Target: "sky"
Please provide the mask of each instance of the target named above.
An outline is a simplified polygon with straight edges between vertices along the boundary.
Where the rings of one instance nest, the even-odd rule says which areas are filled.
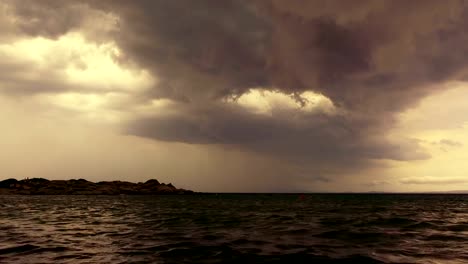
[[[346,192],[374,191],[406,192],[468,190],[468,44],[468,3],[462,0],[326,0],[196,0],[99,0],[0,0],[0,155],[1,179],[35,177],[54,179],[84,178],[92,181],[115,180],[138,182],[153,178],[182,188],[208,192]]]

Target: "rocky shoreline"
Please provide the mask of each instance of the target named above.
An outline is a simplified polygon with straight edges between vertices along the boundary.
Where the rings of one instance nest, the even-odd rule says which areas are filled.
[[[83,179],[61,180],[49,180],[41,178],[23,179],[22,180],[10,179],[0,181],[0,195],[149,195],[172,194],[192,194],[195,192],[188,190],[175,188],[171,183],[167,184],[161,183],[154,179],[149,180],[143,183],[136,183],[121,181],[104,181],[95,183]]]

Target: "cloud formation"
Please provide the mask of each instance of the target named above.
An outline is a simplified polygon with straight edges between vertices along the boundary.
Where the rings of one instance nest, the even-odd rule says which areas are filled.
[[[193,2],[141,1],[137,4],[126,1],[114,1],[110,4],[103,3],[101,7],[119,15],[122,25],[118,40],[119,45],[130,59],[149,69],[162,80],[148,95],[157,98],[165,97],[185,103],[177,116],[146,118],[131,123],[129,129],[134,135],[192,143],[234,144],[251,150],[296,157],[309,157],[311,161],[338,160],[345,157],[350,160],[375,158],[404,160],[428,158],[413,142],[403,139],[393,144],[385,138],[385,131],[392,127],[395,113],[405,110],[426,95],[438,89],[436,83],[458,77],[464,66],[458,56],[447,55],[447,50],[464,36],[463,2],[457,1],[442,4],[438,1],[408,3],[401,1],[361,1],[351,4],[335,1],[324,3],[320,1],[257,1],[247,4],[241,1],[229,1],[222,4],[209,0]],[[219,97],[239,97],[254,87],[275,90],[302,99],[296,94],[309,90],[323,94],[346,113],[338,116],[294,114],[298,119],[297,124],[279,115],[266,118],[244,113],[219,104]],[[451,34],[452,38],[441,38],[442,34]]]
[[[400,183],[404,184],[417,185],[422,185],[439,184],[443,185],[452,184],[466,184],[468,181],[464,178],[443,178],[425,177],[421,177],[419,178],[409,178],[400,180]]]
[[[12,32],[16,35],[56,39],[79,30],[88,41],[99,43],[112,42],[119,50],[113,58],[123,68],[140,68],[152,77],[146,88],[121,91],[126,99],[112,106],[126,115],[123,131],[132,135],[164,141],[204,145],[216,145],[283,159],[306,167],[322,176],[331,170],[344,172],[369,166],[369,160],[386,159],[402,161],[427,159],[431,156],[413,138],[390,138],[387,132],[395,125],[396,115],[416,105],[422,98],[444,88],[443,82],[466,79],[467,70],[468,10],[465,1],[413,0],[358,0],[354,1],[262,0],[249,1],[233,0],[182,0],[178,1],[158,0],[127,1],[123,0],[83,1],[18,1],[2,0],[1,11],[14,19],[0,27],[0,32]],[[83,85],[63,84],[63,73],[58,71],[57,76],[49,75],[49,79],[33,80],[37,89],[23,76],[15,77],[13,90],[23,94],[75,92],[83,92]],[[242,98],[256,91],[265,91],[249,102],[251,106],[268,102],[267,93],[276,93],[297,103],[297,107],[282,107],[278,104],[269,104],[268,115],[242,106]],[[9,72],[0,76],[1,81],[6,84],[7,76],[16,76],[31,66],[0,63],[0,68]],[[309,103],[320,96],[329,101],[334,111]],[[91,92],[108,94],[102,83],[94,82]],[[160,102],[168,102],[165,107],[154,107]],[[104,26],[98,27],[96,21],[105,21]],[[80,61],[68,56],[66,61]],[[312,105],[313,111],[303,110]],[[307,92],[317,96],[308,98]],[[113,82],[111,89],[119,86]]]
[[[464,145],[460,142],[448,139],[442,139],[438,142],[435,143],[438,144],[439,144],[443,146],[454,147],[461,147]]]

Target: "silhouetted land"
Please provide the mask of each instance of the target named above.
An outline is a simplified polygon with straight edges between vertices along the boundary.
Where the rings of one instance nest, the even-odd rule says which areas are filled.
[[[23,179],[22,180],[10,179],[0,181],[0,195],[86,195],[118,195],[122,194],[131,195],[183,194],[191,194],[195,192],[183,189],[179,189],[170,184],[159,183],[157,180],[153,179],[147,181],[143,183],[134,183],[122,181],[106,181],[94,183],[83,179],[61,180],[49,180],[41,178]]]

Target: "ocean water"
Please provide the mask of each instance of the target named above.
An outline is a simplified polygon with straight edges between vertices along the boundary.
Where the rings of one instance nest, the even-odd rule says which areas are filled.
[[[223,194],[218,195],[170,196],[0,196],[0,263],[240,263],[468,263],[468,195],[400,195],[358,194],[296,195],[245,195]]]

